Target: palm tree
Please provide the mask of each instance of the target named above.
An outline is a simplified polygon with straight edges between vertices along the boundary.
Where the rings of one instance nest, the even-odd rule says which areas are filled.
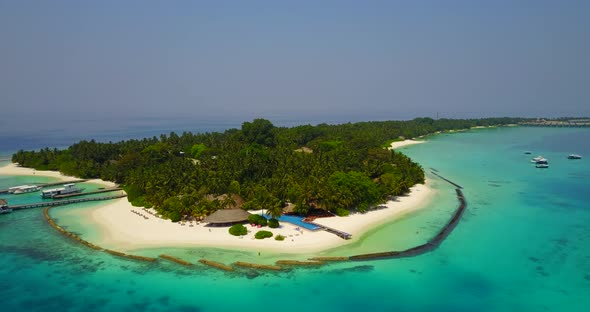
[[[267,211],[266,211],[269,216],[274,219],[278,219],[282,214],[282,208],[278,199],[274,198],[273,199],[269,204],[267,207]]]
[[[221,202],[221,206],[223,209],[228,208],[232,208],[236,206],[236,201],[232,195],[233,194],[226,194]]]

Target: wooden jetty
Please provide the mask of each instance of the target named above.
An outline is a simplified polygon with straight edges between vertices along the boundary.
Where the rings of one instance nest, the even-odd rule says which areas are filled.
[[[79,179],[75,180],[67,181],[53,182],[49,183],[37,184],[36,185],[42,188],[50,187],[55,186],[67,184],[77,183],[81,183],[89,181],[89,179]],[[8,189],[2,189],[1,191],[0,189],[0,194],[3,193],[8,193]]]
[[[102,193],[118,191],[122,190],[122,188],[116,187],[114,188],[108,188],[100,190],[88,192],[75,193],[71,194],[56,195],[51,198],[56,199],[61,199],[66,198],[77,197],[87,195],[98,194]]]
[[[95,197],[81,198],[64,200],[56,201],[41,202],[37,203],[9,206],[8,208],[15,210],[23,209],[36,208],[63,205],[78,203],[82,202],[97,201],[107,200],[121,198],[128,196],[125,194],[118,194],[120,195],[107,196]]]
[[[336,229],[321,225],[314,223],[313,224],[321,227],[326,231],[330,233],[334,234],[346,240],[350,239],[352,238],[352,234],[347,233]]]
[[[314,222],[309,221],[305,222],[316,226],[319,227],[319,230],[323,230],[330,233],[334,234],[342,238],[347,240],[352,238],[352,234],[347,233],[339,230],[322,225]]]

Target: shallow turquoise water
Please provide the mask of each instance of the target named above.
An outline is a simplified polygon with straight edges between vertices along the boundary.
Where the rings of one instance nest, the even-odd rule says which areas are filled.
[[[283,311],[319,310],[328,311],[516,311],[585,311],[590,303],[590,209],[590,129],[500,128],[431,136],[427,144],[416,145],[403,150],[430,171],[434,168],[443,176],[463,186],[468,205],[466,213],[456,229],[436,251],[413,258],[334,264],[320,268],[302,269],[279,273],[268,273],[245,270],[238,273],[225,273],[199,266],[185,268],[168,262],[140,263],[121,259],[86,248],[63,237],[47,225],[40,210],[28,210],[0,216],[0,288],[4,293],[2,306],[5,311],[44,311],[52,309],[70,311],[226,311],[230,309],[245,311],[279,309]],[[328,255],[406,248],[425,241],[445,223],[457,205],[452,187],[430,175],[433,184],[439,191],[435,201],[425,209],[378,229],[356,241],[352,246],[326,251]],[[258,256],[250,252],[209,249],[167,249],[137,251],[149,255],[164,251],[193,261],[204,256],[229,263],[236,260],[265,262],[281,256],[273,255]],[[92,227],[77,219],[80,210],[92,209],[94,203],[84,205],[58,208],[52,213],[60,223],[88,238],[94,235]],[[549,159],[551,168],[544,170],[534,168],[528,159],[540,154]],[[27,182],[21,178],[0,178],[0,188]],[[570,152],[586,156],[581,160],[566,160]],[[534,155],[524,155],[525,150],[532,150]]]

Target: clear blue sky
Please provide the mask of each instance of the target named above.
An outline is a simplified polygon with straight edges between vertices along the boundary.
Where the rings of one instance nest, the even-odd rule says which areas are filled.
[[[422,116],[470,117],[491,116],[590,116],[590,1],[224,1],[0,1],[0,105],[4,121],[17,122],[29,116],[46,115],[73,119],[112,118],[114,112],[119,116],[149,116],[250,119],[256,117],[288,116],[305,118],[323,116],[353,116],[357,119],[398,119]]]

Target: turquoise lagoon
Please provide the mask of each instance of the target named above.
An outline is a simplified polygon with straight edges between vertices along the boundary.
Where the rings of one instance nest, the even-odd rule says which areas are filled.
[[[468,205],[465,215],[452,234],[433,252],[412,258],[331,264],[320,268],[304,268],[278,273],[245,270],[235,273],[225,273],[198,265],[188,268],[167,262],[143,263],[118,258],[85,247],[65,238],[47,225],[40,210],[28,210],[0,216],[0,288],[3,294],[2,309],[6,311],[45,311],[50,310],[79,311],[226,311],[233,309],[244,311],[276,310],[285,311],[359,311],[586,311],[590,302],[590,146],[590,130],[541,128],[504,127],[430,136],[427,143],[401,149],[425,167],[432,186],[438,191],[434,199],[423,209],[375,229],[346,246],[325,251],[320,255],[351,255],[360,253],[404,249],[426,241],[443,226],[457,206],[453,188],[429,172],[435,170],[443,176],[463,186]],[[202,248],[168,248],[155,250],[135,250],[136,254],[153,255],[165,252],[193,262],[202,257],[228,263],[238,260],[268,263],[281,258],[305,258],[310,255],[292,256],[249,251]],[[101,234],[85,216],[97,203],[56,208],[52,212],[58,223],[91,241]],[[0,177],[0,188],[31,182],[31,177]],[[550,160],[550,169],[537,169],[529,161],[531,156],[542,155]],[[9,197],[10,202],[34,200],[33,194]],[[580,160],[565,159],[572,152],[586,157]],[[533,151],[533,155],[524,155],[525,150]]]

